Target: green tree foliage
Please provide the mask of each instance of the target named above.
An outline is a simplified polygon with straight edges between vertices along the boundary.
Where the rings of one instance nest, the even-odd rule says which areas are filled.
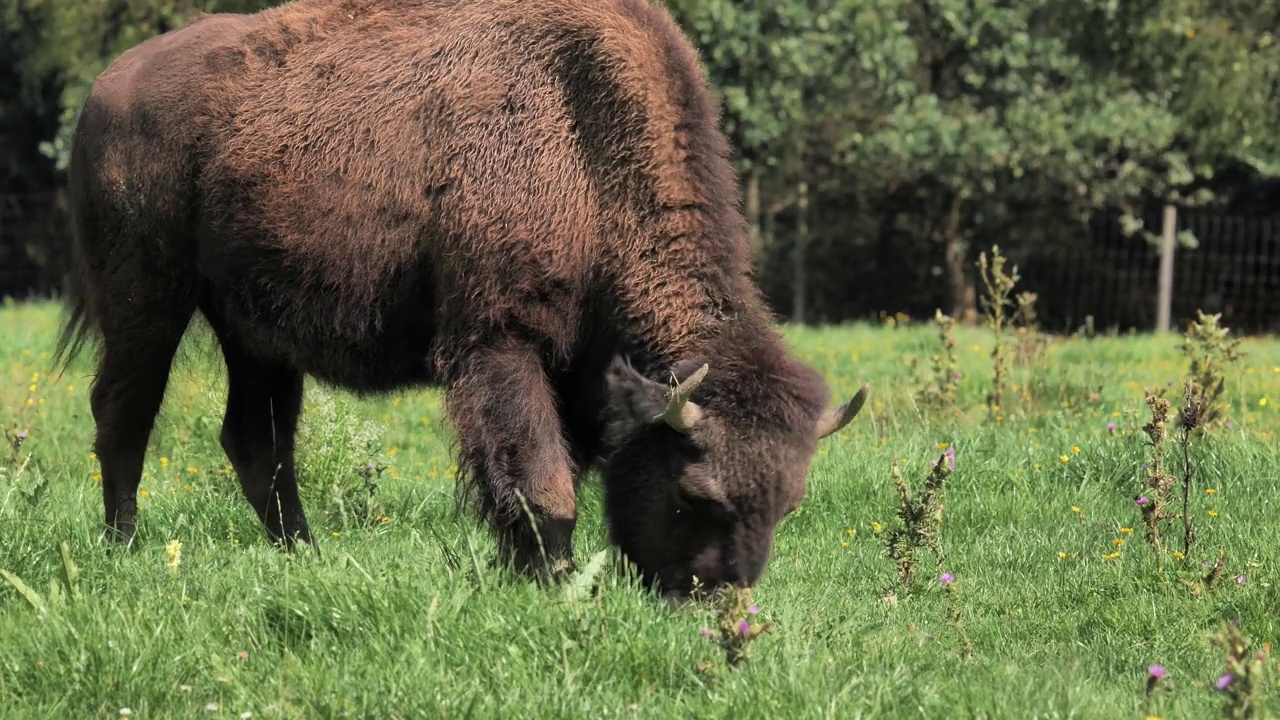
[[[867,242],[868,236],[927,245],[948,279],[953,313],[975,309],[971,267],[979,245],[997,241],[1013,254],[1048,243],[1070,242],[1083,220],[1103,209],[1123,211],[1130,231],[1151,234],[1138,219],[1152,203],[1200,204],[1212,201],[1215,174],[1232,167],[1264,176],[1280,176],[1280,0],[839,0],[664,0],[700,50],[723,103],[726,129],[735,145],[746,191],[746,209],[765,257],[777,261],[777,249],[792,248],[787,274],[801,304],[806,269],[825,270],[805,256],[810,226],[828,243]],[[252,11],[276,3],[272,0],[0,0],[0,125],[28,129],[7,135],[25,146],[40,145],[51,171],[64,167],[71,126],[93,80],[118,54],[149,36],[183,25],[199,12]],[[27,156],[7,148],[0,168],[39,159],[27,146]]]

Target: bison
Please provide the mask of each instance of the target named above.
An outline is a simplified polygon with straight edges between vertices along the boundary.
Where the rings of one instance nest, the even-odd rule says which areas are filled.
[[[754,280],[737,182],[707,77],[693,48],[663,7],[641,0],[298,0],[254,14],[210,14],[136,45],[99,76],[77,117],[67,179],[74,223],[74,269],[66,283],[67,315],[54,357],[63,368],[89,338],[99,350],[91,396],[108,540],[131,542],[142,462],[176,349],[196,312],[206,320],[224,356],[229,386],[220,441],[270,540],[287,548],[312,540],[297,491],[293,449],[305,375],[361,395],[426,384],[443,388],[457,448],[459,502],[494,530],[501,560],[540,580],[571,567],[578,482],[592,466],[600,470],[611,539],[649,586],[678,596],[692,585],[754,584],[764,572],[777,525],[806,495],[806,474],[819,440],[848,424],[866,400],[866,385],[849,403],[832,408],[823,378],[788,353]]]

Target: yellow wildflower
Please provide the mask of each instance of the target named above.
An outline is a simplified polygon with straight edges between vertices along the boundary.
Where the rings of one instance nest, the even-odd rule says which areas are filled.
[[[1077,454],[1080,452],[1080,448],[1077,446],[1072,446],[1071,450],[1073,454],[1074,453]]]
[[[1216,488],[1206,488],[1205,493],[1208,495],[1212,495],[1216,494]]]
[[[181,561],[181,551],[182,545],[181,541],[177,539],[173,539],[166,544],[166,566],[171,570],[177,570]]]
[[[1065,559],[1066,557],[1066,553],[1060,550],[1057,554],[1059,559]]]
[[[1081,510],[1079,506],[1074,506],[1074,504],[1071,508],[1072,512],[1077,513],[1079,513]]]
[[[1114,538],[1112,543],[1116,546],[1122,546],[1125,542],[1126,541],[1122,538]]]
[[[881,532],[882,531],[882,527],[881,523],[872,520],[871,525],[876,533]]]
[[[1214,518],[1218,516],[1218,512],[1215,510],[1209,510],[1208,513],[1209,517]]]
[[[1126,527],[1122,527],[1120,530],[1121,533],[1127,535],[1132,533],[1132,528]]]
[[[1068,455],[1064,454],[1059,457],[1061,463],[1065,465],[1069,463],[1070,459]]]

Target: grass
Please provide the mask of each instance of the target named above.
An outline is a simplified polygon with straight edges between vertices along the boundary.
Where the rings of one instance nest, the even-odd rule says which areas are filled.
[[[1256,646],[1276,641],[1280,399],[1280,341],[1246,340],[1242,365],[1227,379],[1230,425],[1196,446],[1198,473],[1192,506],[1200,537],[1185,568],[1147,548],[1134,498],[1142,485],[1144,387],[1173,382],[1175,408],[1185,363],[1175,338],[1125,337],[1056,340],[1038,370],[1013,370],[1004,421],[987,421],[990,333],[958,328],[960,416],[932,419],[913,402],[914,380],[904,359],[934,353],[934,330],[915,326],[787,330],[796,351],[823,371],[840,397],[872,382],[872,400],[849,429],[825,442],[810,474],[810,497],[781,527],[769,571],[753,593],[769,631],[751,643],[751,657],[733,670],[700,630],[716,623],[707,608],[666,609],[611,564],[599,572],[599,593],[539,590],[487,570],[494,544],[480,527],[453,516],[448,431],[437,391],[415,391],[362,401],[309,383],[299,456],[306,507],[324,555],[287,556],[270,549],[217,444],[225,380],[216,348],[204,333],[191,333],[180,355],[147,460],[136,547],[123,553],[100,544],[101,501],[86,392],[92,367],[85,356],[59,379],[46,378],[57,318],[56,306],[39,304],[0,307],[0,428],[27,430],[16,470],[0,457],[0,566],[27,584],[43,609],[0,580],[0,706],[7,717],[138,718],[501,717],[980,717],[1057,718],[1209,717],[1221,714],[1225,695],[1213,689],[1226,660],[1210,638],[1231,619]],[[919,488],[942,443],[955,450],[957,468],[943,491],[942,568],[922,553],[918,591],[883,599],[898,581],[882,541],[896,521],[891,462],[898,460],[911,487]],[[607,547],[594,483],[584,490],[576,553],[580,564]],[[1227,579],[1197,596],[1175,580],[1200,575],[1222,550]],[[370,505],[360,472],[369,462],[386,464]],[[69,597],[58,543],[65,542],[80,574]],[[1274,713],[1279,670],[1271,658],[1261,693]],[[1143,693],[1151,663],[1168,671],[1151,698]],[[176,568],[167,548],[182,543]]]

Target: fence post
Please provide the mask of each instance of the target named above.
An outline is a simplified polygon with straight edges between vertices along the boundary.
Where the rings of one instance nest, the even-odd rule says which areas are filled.
[[[1158,284],[1156,331],[1160,333],[1168,332],[1171,327],[1171,311],[1174,271],[1174,253],[1177,228],[1177,208],[1171,204],[1166,204],[1164,208]]]

